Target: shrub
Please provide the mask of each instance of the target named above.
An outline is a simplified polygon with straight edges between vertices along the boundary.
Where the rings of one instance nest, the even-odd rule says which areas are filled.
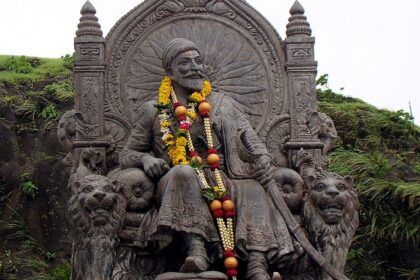
[[[3,66],[5,69],[3,70],[24,74],[28,74],[33,72],[33,68],[37,67],[41,64],[41,60],[38,58],[30,58],[23,56],[19,57],[11,56],[6,59]]]
[[[37,195],[38,191],[38,189],[35,184],[31,181],[29,177],[29,173],[24,173],[20,176],[22,183],[21,181],[20,188],[24,194],[31,198],[33,198]]]
[[[74,64],[74,56],[69,54],[65,54],[67,55],[61,57],[61,58],[63,61],[63,66],[68,69],[71,70],[73,70]]]

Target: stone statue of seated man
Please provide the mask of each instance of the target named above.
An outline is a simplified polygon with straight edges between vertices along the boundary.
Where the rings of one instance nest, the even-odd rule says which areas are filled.
[[[291,236],[285,222],[273,205],[271,197],[265,192],[264,185],[272,178],[274,171],[268,151],[255,132],[244,114],[234,107],[229,96],[218,92],[211,92],[211,81],[207,81],[203,72],[203,58],[201,52],[193,42],[180,38],[171,41],[164,50],[162,57],[162,63],[167,76],[163,81],[156,101],[146,102],[142,107],[139,119],[120,155],[121,169],[140,168],[157,184],[155,194],[158,212],[154,223],[151,227],[150,237],[159,243],[161,250],[171,243],[175,234],[182,235],[188,250],[186,259],[180,268],[180,272],[200,272],[208,270],[214,252],[207,252],[208,245],[214,244],[223,250],[228,277],[236,277],[237,258],[248,262],[246,275],[246,279],[270,279],[266,269],[270,263],[278,263],[284,258],[300,250]],[[248,148],[253,150],[257,156],[249,164],[243,161],[238,150],[241,135],[246,135]],[[302,179],[294,170],[284,168],[276,174],[295,185],[303,185]],[[221,249],[215,255],[221,257]]]

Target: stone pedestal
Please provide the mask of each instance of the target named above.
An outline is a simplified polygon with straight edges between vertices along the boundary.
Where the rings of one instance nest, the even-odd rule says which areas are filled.
[[[223,273],[216,271],[206,271],[208,272],[196,273],[182,273],[170,272],[162,274],[156,277],[155,280],[228,280],[228,277]]]

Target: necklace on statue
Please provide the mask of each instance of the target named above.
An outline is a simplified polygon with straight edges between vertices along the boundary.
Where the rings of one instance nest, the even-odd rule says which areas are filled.
[[[235,205],[228,195],[220,170],[220,158],[214,145],[212,136],[210,116],[211,106],[205,98],[211,94],[211,85],[209,81],[204,81],[202,92],[195,92],[188,97],[188,106],[185,106],[178,101],[176,94],[173,89],[170,77],[166,76],[163,79],[159,89],[157,107],[159,111],[160,129],[163,135],[162,138],[168,155],[173,165],[190,165],[196,172],[203,186],[202,195],[207,198],[209,202],[209,207],[212,214],[216,221],[224,252],[224,265],[227,270],[227,275],[233,279],[236,279],[238,262],[234,255],[234,229]],[[197,118],[197,114],[200,114],[204,125],[204,131],[208,146],[208,154],[206,160],[214,174],[217,186],[210,187],[203,170],[203,160],[195,149],[193,143],[190,132],[191,125]],[[176,119],[176,130],[173,134],[170,129],[172,116]],[[187,149],[189,153],[187,156]]]

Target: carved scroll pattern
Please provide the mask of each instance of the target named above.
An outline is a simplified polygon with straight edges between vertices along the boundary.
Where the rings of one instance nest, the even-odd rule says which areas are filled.
[[[173,0],[169,1],[160,1],[153,5],[148,1],[143,10],[121,34],[112,49],[112,53],[107,63],[107,85],[105,105],[107,111],[116,113],[125,116],[131,120],[135,119],[135,112],[141,103],[150,98],[157,92],[159,82],[164,73],[159,61],[163,44],[176,36],[194,40],[200,47],[204,46],[205,62],[209,62],[206,68],[206,73],[213,82],[216,90],[223,91],[233,97],[237,102],[238,107],[250,116],[252,122],[261,128],[268,118],[270,113],[277,115],[286,109],[287,99],[285,92],[284,77],[280,59],[275,48],[272,44],[268,35],[264,33],[252,19],[238,7],[237,0],[224,1],[206,0]],[[141,77],[133,75],[142,67],[147,67],[141,65],[147,65],[149,73]],[[167,32],[165,37],[157,31],[150,31],[160,23]],[[225,65],[217,63],[222,61],[212,60],[217,53],[225,55]],[[177,13],[183,18],[173,22],[171,16]],[[229,71],[221,72],[222,66],[227,66]],[[194,25],[180,24],[182,20],[189,23]],[[136,84],[132,83],[135,77],[139,78]],[[211,44],[213,39],[220,45]],[[121,78],[128,73],[128,79]],[[238,98],[235,94],[247,97]],[[132,59],[132,65],[126,64]],[[240,79],[245,76],[244,80]]]
[[[82,128],[83,130],[83,135],[88,138],[95,138],[100,136],[100,129],[98,125],[100,118],[98,107],[101,105],[97,103],[101,100],[98,98],[99,90],[98,86],[99,84],[99,77],[95,76],[85,76],[81,78],[81,87],[80,87],[83,91],[80,98],[81,102],[79,105],[79,110],[83,115],[84,121],[86,125]]]
[[[315,100],[313,100],[316,96],[312,96],[311,83],[311,76],[307,75],[300,75],[295,77],[296,97],[295,96],[296,104],[296,109],[297,117],[296,121],[298,132],[299,136],[300,135],[312,136],[310,130],[308,126],[308,119],[311,113],[315,111],[314,104],[316,104]]]
[[[107,149],[107,163],[108,167],[112,167],[118,165],[119,161],[119,153],[124,146],[130,134],[132,128],[131,124],[124,119],[117,115],[113,114],[107,113],[104,118],[105,122],[104,130],[105,138],[109,143],[109,147]]]
[[[288,166],[287,153],[284,149],[284,144],[289,140],[290,136],[290,116],[286,114],[277,116],[268,122],[261,134],[261,138],[266,145],[269,152],[273,157],[273,163],[277,166],[286,167]]]

